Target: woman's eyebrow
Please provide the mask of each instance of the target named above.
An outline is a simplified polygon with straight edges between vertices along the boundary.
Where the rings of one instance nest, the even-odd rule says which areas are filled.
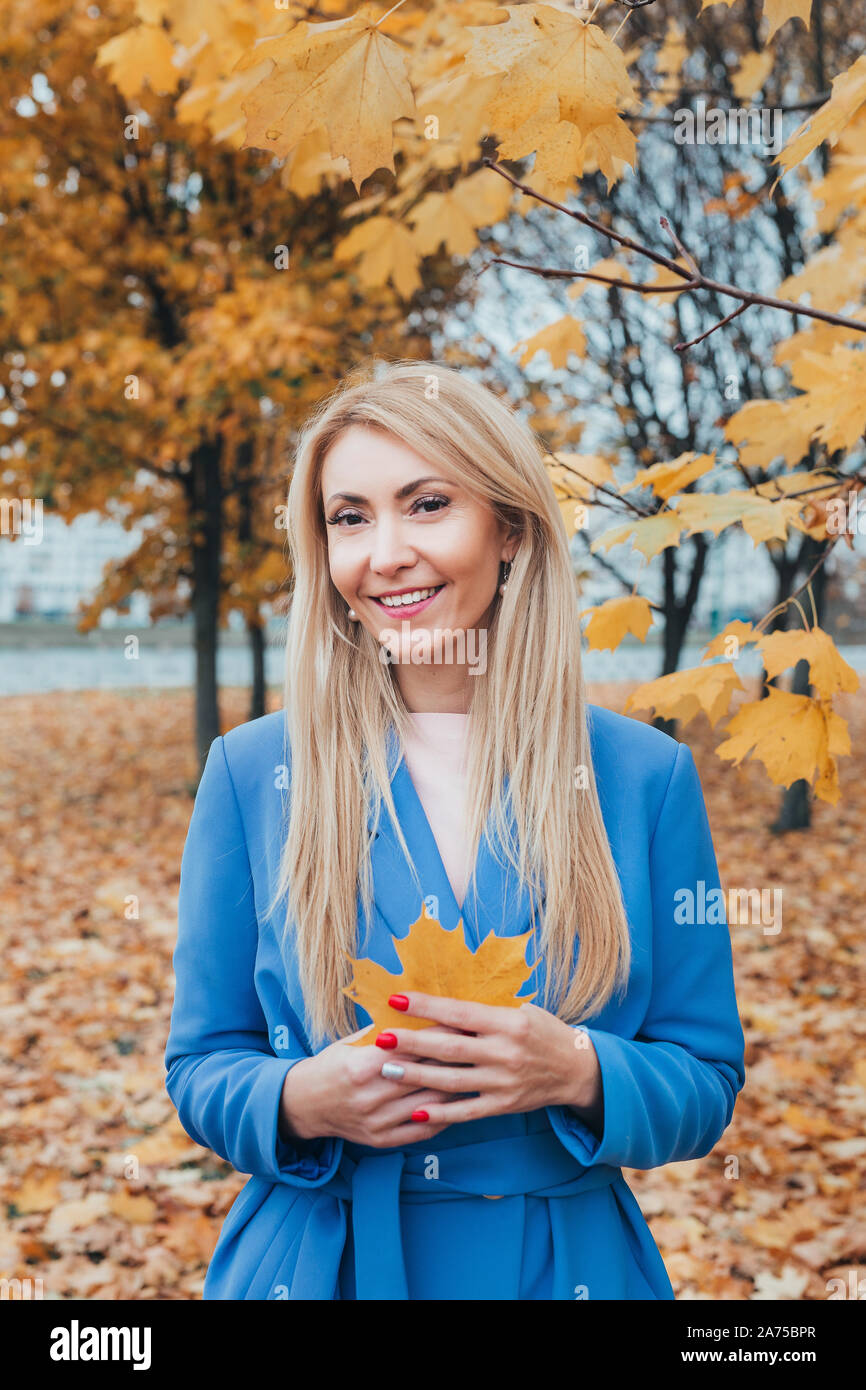
[[[435,483],[447,484],[450,480],[432,476],[426,476],[409,483],[397,490],[394,495],[396,500],[402,500],[420,487]],[[363,495],[350,492],[340,491],[333,494],[327,501],[328,506],[333,502],[338,499],[357,504],[364,504],[369,500]]]

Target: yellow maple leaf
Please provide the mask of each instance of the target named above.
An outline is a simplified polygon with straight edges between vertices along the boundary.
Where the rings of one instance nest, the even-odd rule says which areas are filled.
[[[554,455],[544,455],[544,461],[556,495],[559,499],[572,498],[588,501],[595,486],[613,484],[615,479],[611,461],[602,455],[561,452]]]
[[[747,754],[763,762],[773,783],[787,787],[800,778],[810,782],[817,768],[818,776],[814,790],[818,798],[835,804],[839,797],[838,774],[834,755],[850,754],[850,739],[846,722],[826,703],[769,686],[766,698],[742,705],[725,730],[729,737],[716,748],[717,755],[738,765]]]
[[[773,632],[756,643],[761,648],[768,678],[774,677],[784,670],[795,666],[801,658],[809,663],[810,682],[822,698],[828,700],[840,691],[857,692],[860,684],[858,675],[849,664],[845,662],[829,635],[818,626],[808,631],[802,629]]]
[[[816,439],[825,444],[830,452],[840,448],[851,449],[857,444],[866,424],[866,354],[860,349],[851,349],[836,343],[829,354],[802,351],[792,368],[792,382],[804,389],[803,408],[809,412]]]
[[[111,79],[127,98],[140,94],[146,82],[153,92],[162,95],[175,92],[182,76],[181,67],[175,64],[175,45],[163,28],[149,24],[141,24],[117,35],[102,44],[97,51],[96,66],[107,66]]]
[[[786,173],[798,164],[821,143],[828,140],[834,145],[845,125],[850,121],[866,100],[866,54],[862,54],[852,66],[833,80],[830,98],[795,130],[775,159]]]
[[[357,273],[362,286],[371,288],[384,286],[390,277],[402,298],[409,298],[422,283],[417,267],[421,254],[411,232],[401,223],[386,216],[372,216],[359,223],[335,247],[335,259],[341,262],[359,258]]]
[[[732,84],[735,94],[743,101],[748,101],[762,88],[774,64],[775,56],[772,50],[749,53],[744,57],[732,78]]]
[[[600,455],[583,455],[575,453],[546,455],[544,459],[569,540],[586,522],[588,515],[587,507],[593,500],[596,485],[613,484],[614,478],[611,462]]]
[[[636,99],[621,50],[599,26],[586,23],[579,16],[547,5],[531,4],[507,7],[508,22],[467,28],[473,42],[465,64],[479,77],[502,74],[497,93],[487,110],[492,124],[498,132],[513,131],[531,118],[555,94],[559,102],[558,119],[572,122],[585,134],[595,127],[613,122],[618,110]]]
[[[728,623],[725,628],[716,635],[704,649],[702,660],[707,661],[717,656],[732,656],[726,649],[729,641],[733,640],[738,648],[755,642],[761,634],[751,623],[736,619]]]
[[[589,648],[593,650],[608,649],[614,650],[624,639],[626,632],[631,632],[643,642],[653,619],[649,600],[641,595],[610,599],[596,608],[583,610],[582,614],[590,611],[592,615],[585,632]]]
[[[848,515],[852,506],[856,506],[855,496],[864,486],[857,480],[843,484],[836,480],[827,479],[831,487],[813,496],[804,498],[804,526],[807,533],[817,540],[827,540],[830,535],[841,536],[850,550],[854,550],[854,532],[848,523]],[[793,482],[798,477],[791,474]]]
[[[586,345],[585,334],[579,322],[570,315],[566,315],[530,337],[519,341],[512,350],[524,349],[519,359],[519,366],[526,366],[538,352],[547,351],[553,368],[566,367],[569,354],[573,352],[581,357],[584,353]]]
[[[533,174],[533,182],[545,177],[555,187],[564,189],[572,180],[599,169],[604,173],[608,188],[621,176],[625,168],[635,166],[636,137],[623,120],[616,114],[611,120],[585,130],[571,121],[560,120],[548,125],[543,131],[530,136],[530,123],[520,128],[521,143],[537,151]],[[500,144],[499,158],[514,158],[508,151],[516,143],[516,136]]]
[[[768,22],[768,31],[764,42],[768,42],[779,28],[791,18],[801,18],[809,29],[812,0],[764,0],[763,16]],[[719,0],[702,0],[702,11],[719,2]],[[730,8],[740,0],[722,0]],[[751,92],[743,93],[737,92],[738,95],[749,96]]]
[[[650,104],[659,109],[668,103],[668,94],[680,84],[684,65],[690,55],[689,42],[681,25],[674,19],[668,19],[665,35],[657,54],[655,65],[656,79],[659,85],[658,89],[650,94]]]
[[[620,490],[624,492],[639,486],[650,486],[656,495],[665,500],[681,491],[697,478],[713,469],[716,454],[697,454],[687,451],[668,463],[658,463],[638,472],[633,480]]]
[[[423,255],[433,254],[444,241],[447,252],[466,257],[478,246],[477,229],[501,221],[506,215],[513,193],[511,186],[491,170],[484,168],[461,180],[448,191],[428,193],[407,216],[414,229],[416,245]]]
[[[626,540],[630,535],[634,536],[633,546],[649,560],[666,548],[678,546],[680,534],[684,528],[684,523],[674,510],[661,510],[655,515],[633,521],[611,528],[595,540],[590,547],[591,552],[601,549],[608,550]]]
[[[808,452],[810,439],[814,431],[814,424],[806,396],[796,396],[783,401],[755,400],[747,403],[726,421],[724,432],[726,439],[738,446],[741,461],[748,467],[765,468],[780,456],[792,467]]]
[[[286,34],[260,40],[235,70],[271,57],[274,67],[242,104],[248,120],[245,145],[270,150],[279,157],[288,154],[302,138],[322,126],[327,129],[332,157],[346,156],[357,190],[367,176],[382,167],[394,172],[392,123],[402,117],[415,118],[416,108],[403,50],[376,26],[373,6],[365,4],[354,16],[318,24],[300,22]]]
[[[830,473],[818,469],[778,474],[756,485],[755,491],[763,496],[774,498],[790,493],[807,496],[810,506],[813,500],[811,494],[807,494],[805,485],[810,484],[815,490],[815,496],[819,498],[830,496],[833,489],[839,490],[842,485]]]
[[[376,1036],[384,1029],[398,1027],[416,1030],[436,1026],[433,1021],[409,1016],[392,1008],[387,1002],[390,994],[416,992],[499,1006],[520,1007],[534,998],[535,994],[514,997],[531,972],[525,960],[526,947],[532,932],[506,937],[490,933],[474,953],[466,946],[461,919],[454,931],[447,931],[422,903],[421,915],[410,927],[407,936],[393,941],[403,969],[395,975],[371,959],[352,959],[353,980],[341,991],[365,1009],[373,1021],[373,1027],[350,1045],[374,1045]]]
[[[799,530],[804,530],[799,514],[804,504],[798,499],[781,499],[774,501],[750,491],[736,489],[723,494],[683,494],[674,499],[673,505],[689,535],[708,530],[717,535],[725,528],[738,522],[752,539],[755,547],[760,543],[772,539],[787,540],[789,525]]]
[[[806,28],[810,28],[810,19],[812,4],[812,0],[764,0],[763,16],[768,21],[768,28],[765,43],[769,41],[780,27],[790,19],[799,18],[804,22]]]
[[[629,695],[624,707],[626,711],[647,709],[666,719],[680,719],[686,724],[703,709],[713,727],[728,710],[733,692],[744,688],[732,664],[724,662],[668,674],[639,686]]]
[[[802,300],[804,295],[809,295],[811,304],[820,304],[822,308],[841,311],[859,299],[863,280],[864,229],[853,219],[840,229],[831,242],[809,257],[803,268],[788,276],[772,291],[773,295],[785,299]],[[820,324],[812,319],[808,331],[791,337],[801,339],[791,350],[790,339],[778,344],[773,359],[778,363],[795,359],[806,348],[827,356],[837,341],[847,336],[856,339],[859,335],[838,325]],[[823,203],[830,182],[829,178],[814,186],[813,197]],[[848,201],[860,201],[862,196],[849,179],[846,183]],[[866,149],[866,107],[857,134],[860,142]],[[843,157],[834,150],[832,166],[835,170]],[[863,156],[859,160],[861,181]],[[853,316],[863,318],[863,309]],[[854,163],[849,158],[848,169]]]

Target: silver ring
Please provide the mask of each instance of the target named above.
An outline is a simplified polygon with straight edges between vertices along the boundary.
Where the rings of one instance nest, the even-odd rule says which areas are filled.
[[[399,1064],[391,1062],[385,1062],[381,1069],[381,1074],[383,1078],[398,1080],[402,1079],[405,1073],[404,1067]]]

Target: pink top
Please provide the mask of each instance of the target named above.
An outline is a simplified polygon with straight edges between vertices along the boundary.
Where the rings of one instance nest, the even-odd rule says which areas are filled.
[[[472,866],[469,862],[465,830],[466,771],[465,762],[469,714],[427,712],[410,714],[412,729],[404,744],[405,762],[433,833],[459,908],[463,906]]]

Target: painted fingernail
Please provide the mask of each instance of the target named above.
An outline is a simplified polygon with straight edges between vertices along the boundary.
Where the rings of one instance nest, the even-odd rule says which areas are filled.
[[[400,1011],[407,1011],[409,1004],[408,997],[401,994],[395,994],[389,997],[388,1002],[389,1006]]]
[[[381,1074],[384,1078],[397,1080],[402,1079],[405,1073],[405,1068],[398,1064],[388,1062],[384,1064],[381,1069]]]
[[[398,1039],[392,1032],[383,1032],[378,1035],[375,1041],[377,1046],[387,1049],[395,1048],[398,1044]]]
[[[427,1111],[422,1109],[412,1111],[411,1117],[412,1121],[425,1122],[429,1120],[429,1116]]]

